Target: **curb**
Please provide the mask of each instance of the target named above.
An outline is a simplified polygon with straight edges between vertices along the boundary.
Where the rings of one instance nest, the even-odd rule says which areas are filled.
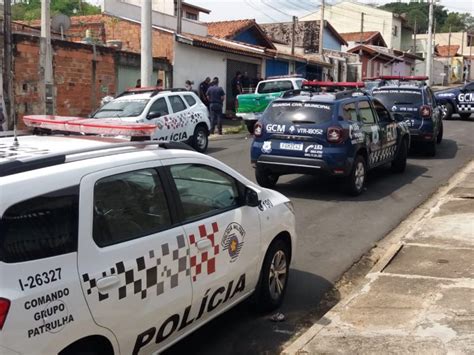
[[[237,134],[232,134],[214,135],[210,135],[209,137],[209,141],[217,141],[233,139],[250,138],[253,136],[248,133],[235,133]]]
[[[408,217],[377,243],[377,244],[372,250],[375,254],[379,255],[379,259],[367,274],[366,278],[371,274],[379,273],[386,267],[399,251],[403,245],[402,238],[414,231],[414,225],[422,220],[436,208],[444,197],[462,180],[469,171],[474,171],[474,160],[470,160],[453,175],[447,182],[436,190],[426,201],[417,207],[410,213]],[[303,348],[327,326],[327,318],[344,307],[366,286],[367,282],[363,282],[346,297],[337,304],[319,320],[282,351],[280,355],[308,354]],[[323,324],[318,323],[323,322]]]

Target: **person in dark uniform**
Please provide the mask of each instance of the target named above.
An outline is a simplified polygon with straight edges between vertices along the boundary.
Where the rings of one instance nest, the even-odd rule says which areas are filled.
[[[207,92],[210,86],[211,81],[210,77],[206,77],[206,79],[202,82],[199,85],[199,96],[202,102],[209,108],[209,102],[207,98]]]
[[[222,124],[223,104],[225,97],[225,93],[223,89],[219,84],[219,80],[216,76],[212,82],[212,86],[209,87],[206,94],[209,104],[210,115],[211,127],[210,133],[214,135],[216,123],[218,130],[218,134],[222,135]]]
[[[234,111],[235,111],[237,96],[243,93],[241,80],[242,76],[240,71],[237,71],[235,77],[232,79],[231,84],[231,90],[233,101],[233,107]]]

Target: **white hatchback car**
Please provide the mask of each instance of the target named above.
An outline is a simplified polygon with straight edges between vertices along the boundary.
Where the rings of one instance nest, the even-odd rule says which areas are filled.
[[[109,102],[92,114],[91,118],[104,119],[115,119],[123,122],[152,124],[157,127],[150,138],[156,140],[187,142],[199,152],[205,152],[207,148],[210,129],[210,123],[207,108],[194,92],[178,89],[163,90],[156,88],[139,88],[125,91],[115,99]]]
[[[259,309],[272,310],[281,304],[287,285],[290,260],[296,244],[295,219],[291,202],[280,193],[258,186],[216,159],[193,151],[181,143],[153,142],[126,142],[89,136],[19,136],[19,145],[14,144],[13,138],[0,138],[0,353],[75,354],[85,352],[92,354],[127,354],[152,353],[161,351],[252,294]]]

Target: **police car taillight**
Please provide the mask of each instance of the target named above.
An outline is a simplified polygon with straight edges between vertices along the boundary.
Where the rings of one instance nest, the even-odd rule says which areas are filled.
[[[327,130],[327,140],[331,143],[341,143],[343,140],[344,135],[343,134],[343,129],[340,127],[336,127],[329,127]]]
[[[262,135],[263,129],[261,124],[257,122],[254,126],[254,136],[259,137]]]
[[[420,113],[421,117],[426,118],[430,118],[432,113],[431,107],[426,105],[424,105],[420,107]]]
[[[2,330],[4,324],[10,307],[10,302],[8,299],[0,298],[0,330]]]

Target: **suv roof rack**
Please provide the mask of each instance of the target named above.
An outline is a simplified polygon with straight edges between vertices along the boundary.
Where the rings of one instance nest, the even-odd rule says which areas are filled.
[[[194,151],[194,149],[182,142],[160,141],[131,141],[129,142],[119,143],[95,147],[84,148],[62,153],[38,156],[27,158],[20,160],[11,160],[6,162],[0,163],[0,177],[8,176],[19,173],[62,164],[69,162],[78,161],[105,156],[132,152],[139,148],[145,148],[151,146],[156,146],[156,148],[189,150]],[[86,153],[99,153],[86,156],[78,156]]]
[[[304,78],[303,75],[299,74],[291,74],[289,75],[283,75],[269,76],[264,80],[276,79],[293,78]]]
[[[139,88],[132,88],[128,89],[117,96],[116,98],[133,95],[147,93],[151,93],[151,97],[155,96],[159,93],[166,92],[179,92],[188,91],[187,89],[183,88],[175,88],[165,89],[161,87],[141,87]]]

